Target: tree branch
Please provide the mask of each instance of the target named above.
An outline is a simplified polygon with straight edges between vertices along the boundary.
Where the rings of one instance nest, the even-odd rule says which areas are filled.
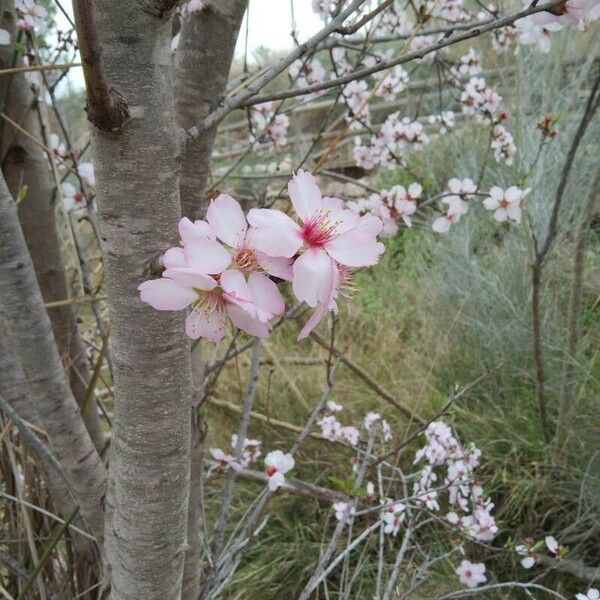
[[[415,60],[423,58],[429,54],[462,41],[473,38],[510,24],[519,19],[535,13],[544,11],[561,2],[561,0],[553,0],[543,5],[529,8],[509,16],[489,22],[485,25],[480,24],[455,37],[450,37],[450,31],[438,42],[426,48],[415,51],[387,61],[383,61],[371,67],[356,70],[346,75],[320,83],[300,88],[267,94],[250,99],[253,94],[241,99],[237,96],[230,98],[221,108],[210,115],[207,120],[216,118],[221,119],[230,111],[241,106],[245,107],[269,101],[281,100],[293,97],[310,94],[341,86],[353,81],[364,78],[389,68]],[[270,81],[277,73],[272,77],[266,80]],[[269,74],[265,73],[264,79]],[[203,122],[199,127],[204,127]],[[227,107],[227,111],[223,110]]]
[[[296,48],[287,56],[279,60],[269,69],[244,90],[223,103],[198,125],[187,130],[188,140],[195,140],[205,131],[217,124],[230,112],[241,105],[247,100],[259,92],[263,87],[286,69],[296,60],[314,48],[324,39],[342,25],[344,21],[356,11],[367,0],[354,0],[351,4],[318,33]]]
[[[104,521],[103,508],[106,480],[106,472],[85,428],[76,402],[67,383],[54,338],[50,321],[43,305],[43,300],[35,276],[32,264],[18,220],[16,206],[6,186],[4,179],[0,177],[0,308],[10,326],[16,352],[24,373],[34,407],[47,432],[51,448],[68,480],[83,517],[92,534],[102,543]]]
[[[89,121],[101,131],[117,135],[122,133],[129,115],[126,99],[110,86],[105,76],[102,60],[102,50],[98,35],[93,0],[73,0],[73,7],[79,47],[86,88],[86,109]]]

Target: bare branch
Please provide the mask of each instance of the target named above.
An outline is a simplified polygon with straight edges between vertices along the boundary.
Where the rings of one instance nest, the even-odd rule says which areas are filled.
[[[287,56],[279,60],[268,70],[255,80],[252,84],[235,96],[224,102],[198,125],[187,130],[188,140],[195,140],[204,132],[219,122],[230,112],[243,104],[247,100],[256,94],[268,83],[292,64],[296,60],[315,47],[321,41],[334,31],[367,0],[354,0],[351,4],[320,31],[308,40],[296,48]]]
[[[86,109],[89,121],[100,130],[112,134],[121,134],[128,118],[128,111],[126,99],[110,86],[105,76],[102,60],[102,51],[96,26],[96,19],[93,0],[73,0],[73,8],[86,87],[87,101]]]

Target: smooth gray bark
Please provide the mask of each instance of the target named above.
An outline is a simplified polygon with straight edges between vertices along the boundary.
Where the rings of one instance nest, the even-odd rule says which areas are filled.
[[[19,218],[33,263],[40,288],[45,302],[65,300],[69,295],[60,242],[56,226],[55,210],[51,203],[56,196],[56,187],[47,158],[39,146],[27,136],[4,123],[1,143],[2,157],[2,171],[11,194],[15,198],[22,186],[27,186],[27,194],[18,207]],[[49,314],[61,358],[68,369],[70,384],[75,398],[80,406],[86,397],[90,373],[89,365],[78,329],[76,315],[71,304],[50,309]],[[0,78],[0,95],[5,101],[4,112],[35,138],[44,142],[36,105],[37,99],[24,75]],[[101,449],[105,442],[97,410],[96,400],[93,394],[85,407],[84,421],[97,449]],[[15,35],[13,2],[8,2],[1,17],[0,26],[12,32],[14,41]],[[0,66],[4,68],[12,66],[13,46],[0,46]]]
[[[208,115],[218,104],[222,98],[226,85],[243,16],[247,6],[247,0],[208,0],[206,9],[198,13],[189,14],[183,19],[179,46],[176,53],[176,75],[175,92],[177,113],[180,125],[186,129],[195,125]],[[213,127],[190,144],[184,159],[180,187],[182,213],[191,218],[205,212],[204,192],[210,169],[210,161],[217,128]]]
[[[18,219],[16,206],[3,178],[0,178],[0,314],[11,330],[2,336],[11,339],[16,354],[15,358],[21,365],[29,394],[39,421],[44,425],[52,451],[60,463],[68,480],[75,500],[80,507],[83,520],[98,542],[102,543],[104,522],[103,511],[106,477],[105,469],[84,425],[78,406],[70,390],[57,349],[50,321],[46,312],[32,263]]]
[[[170,48],[171,20],[144,11],[140,2],[115,3],[110,0],[96,1],[98,31],[107,81],[127,102],[130,118],[119,136],[111,136],[92,128],[101,239],[106,263],[106,288],[110,314],[116,400],[107,502],[106,550],[113,600],[180,600],[186,539],[189,480],[191,382],[189,344],[184,333],[184,312],[159,312],[139,300],[138,284],[152,277],[149,266],[155,258],[178,241],[177,226],[180,215],[178,186],[183,134],[175,122]]]
[[[225,89],[241,24],[247,5],[247,0],[221,0],[207,3],[207,8],[199,13],[187,14],[182,20],[179,46],[176,53],[175,84],[175,97],[177,117],[181,126],[187,128],[192,126],[206,116],[220,101]],[[185,559],[182,595],[182,600],[195,600],[198,596],[201,570],[202,484],[204,426],[198,413],[199,395],[204,377],[204,370],[199,347],[195,360],[194,385],[195,393],[192,401],[191,418],[191,439],[190,462],[191,479],[187,530],[188,544]],[[205,211],[203,196],[210,169],[210,161],[217,128],[215,127],[189,146],[184,157],[180,185],[182,213],[192,219]]]

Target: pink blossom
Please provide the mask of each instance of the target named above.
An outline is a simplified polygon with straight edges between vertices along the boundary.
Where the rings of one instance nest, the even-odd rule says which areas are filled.
[[[86,205],[85,199],[81,191],[68,182],[64,182],[61,186],[63,208],[68,212],[78,210],[85,207]]]
[[[353,426],[346,426],[342,428],[340,433],[341,437],[351,446],[357,446],[359,439],[359,432],[357,428]]]
[[[350,516],[354,515],[356,511],[354,507],[348,508],[348,503],[343,501],[338,501],[340,502],[333,503],[333,507],[335,514],[336,520],[340,521],[344,521]]]
[[[382,512],[382,517],[384,524],[384,533],[389,535],[396,536],[402,523],[404,522],[406,515],[405,511],[406,507],[403,503],[399,502],[385,507]]]
[[[494,212],[494,219],[499,222],[504,222],[508,220],[512,220],[517,224],[521,222],[521,213],[525,198],[530,190],[529,188],[525,190],[521,190],[515,186],[510,187],[505,191],[497,186],[490,188],[489,197],[484,200],[484,204],[485,208]]]
[[[393,187],[391,191],[395,196],[394,208],[397,212],[398,217],[401,218],[408,227],[412,227],[412,222],[410,216],[415,213],[417,209],[416,200],[421,196],[422,190],[422,186],[418,183],[411,183],[407,189],[400,185]]]
[[[459,577],[459,582],[469,588],[474,588],[488,580],[484,574],[486,569],[484,563],[472,563],[467,560],[463,560],[455,572]]]
[[[191,305],[192,309],[186,321],[186,334],[193,339],[203,337],[212,341],[220,341],[225,336],[227,317],[231,320],[235,326],[251,335],[261,338],[267,338],[270,327],[256,318],[256,310],[252,303],[253,289],[260,289],[260,283],[252,273],[247,283],[240,272],[232,271],[223,271],[219,277],[219,281],[194,266],[167,269],[161,278],[143,282],[138,288],[141,300],[158,310],[182,310]]]
[[[279,450],[269,452],[265,458],[266,471],[268,478],[268,486],[270,491],[275,491],[285,483],[285,474],[294,468],[295,462],[293,458],[290,454],[285,454]]]
[[[326,439],[330,441],[336,441],[341,433],[342,427],[334,415],[330,415],[322,418],[317,423],[321,428],[321,435]]]
[[[292,280],[292,267],[291,262],[288,258],[267,256],[252,241],[248,233],[248,227],[246,218],[238,202],[227,194],[220,194],[216,199],[212,201],[207,211],[207,220],[209,227],[219,240],[231,248],[231,271],[244,277],[248,274],[248,284],[253,288],[252,301],[256,309],[256,316],[260,322],[266,323],[276,316],[282,314],[285,307],[283,298],[276,284],[262,273],[258,272],[260,268],[272,276],[287,280]]]
[[[221,449],[217,448],[210,448],[209,451],[214,460],[219,464],[219,468],[222,472],[226,470],[231,466],[235,466],[235,457],[225,453]]]
[[[248,221],[251,226],[247,238],[252,247],[270,256],[290,258],[300,253],[293,265],[293,290],[297,298],[312,307],[319,307],[318,318],[312,319],[310,328],[304,327],[299,339],[306,337],[326,312],[336,308],[335,300],[339,287],[352,268],[368,266],[376,264],[385,247],[376,239],[382,228],[380,219],[368,214],[361,217],[351,210],[343,208],[343,202],[336,198],[323,197],[314,177],[307,172],[299,171],[288,184],[289,194],[299,219],[298,223],[281,211],[273,209],[251,209],[248,214]]]
[[[245,438],[243,442],[242,449],[242,453],[240,457],[240,463],[241,467],[246,468],[260,457],[261,453],[260,448],[261,442],[258,440]],[[238,438],[237,434],[232,434],[231,439],[231,446],[234,451],[237,447],[237,442]]]

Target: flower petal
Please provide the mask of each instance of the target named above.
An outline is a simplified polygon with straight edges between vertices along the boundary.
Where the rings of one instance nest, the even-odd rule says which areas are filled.
[[[227,314],[235,326],[244,331],[250,335],[257,337],[264,340],[269,334],[269,330],[268,326],[262,323],[257,319],[252,317],[244,308],[234,304],[229,304],[226,308]]]
[[[185,308],[194,301],[198,297],[194,290],[189,287],[179,284],[171,279],[163,278],[146,281],[139,285],[140,299],[144,302],[149,304],[154,308],[158,310],[181,310]]]
[[[186,262],[188,266],[207,274],[218,274],[224,271],[228,267],[231,262],[231,257],[228,251],[217,241],[205,238],[195,238],[185,242],[184,254]]]
[[[252,291],[241,271],[233,269],[225,271],[221,274],[219,282],[225,294],[227,300],[242,307],[246,310],[254,317],[256,312],[252,300],[253,298]]]
[[[216,287],[217,283],[213,278],[192,268],[186,267],[182,268],[172,268],[165,270],[163,275],[173,280],[180,285],[206,291],[210,291]]]
[[[248,221],[251,227],[247,235],[248,241],[252,247],[270,256],[291,258],[300,248],[303,242],[299,226],[287,215],[281,211],[273,209],[251,209],[248,214]]]
[[[193,223],[189,218],[185,217],[179,221],[178,227],[181,239],[186,244],[192,241],[200,239],[215,239],[215,235],[211,230],[209,224],[205,221],[198,220]]]
[[[192,311],[186,321],[186,334],[192,339],[205,338],[211,341],[216,342],[222,340],[226,333],[226,316],[224,310],[216,308],[201,307]]]
[[[383,225],[380,219],[372,215],[368,214],[361,217],[356,227],[326,243],[325,248],[331,257],[341,264],[351,267],[361,267],[373,265],[377,263],[385,249],[384,245],[377,240],[377,236],[382,230]]]
[[[239,203],[231,196],[227,194],[220,194],[217,198],[211,201],[207,211],[207,220],[211,228],[220,240],[231,247],[235,247],[243,241],[248,227],[246,219]]]
[[[255,251],[255,255],[259,266],[272,276],[288,281],[292,281],[293,277],[293,273],[292,268],[294,259],[282,257],[274,257],[268,256],[262,252],[258,251]]]
[[[317,183],[313,175],[303,170],[299,170],[288,184],[288,191],[289,195],[297,214],[303,222],[307,221],[316,211],[323,207],[322,195]]]
[[[308,250],[295,261],[293,267],[293,290],[298,300],[306,302],[310,307],[315,307],[320,303],[327,302],[330,292],[332,284],[332,260],[324,250],[316,248]]]
[[[174,247],[169,249],[164,253],[163,258],[163,264],[166,269],[175,268],[182,268],[186,267],[184,253],[183,248],[179,247]]]
[[[328,294],[328,298],[323,302],[319,303],[316,309],[305,324],[299,334],[296,340],[300,341],[309,336],[312,331],[329,311],[337,312],[337,307],[335,301],[338,291],[340,277],[337,265],[331,260],[331,286]]]
[[[248,280],[248,284],[252,292],[253,303],[256,308],[256,315],[260,322],[265,323],[269,321],[274,317],[282,314],[285,308],[284,300],[276,284],[264,275],[253,271],[249,276]]]

